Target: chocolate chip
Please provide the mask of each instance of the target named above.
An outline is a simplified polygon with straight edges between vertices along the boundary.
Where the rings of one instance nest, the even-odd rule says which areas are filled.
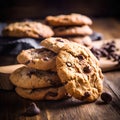
[[[36,49],[36,53],[40,54],[41,52],[48,51],[46,48],[42,48],[40,49]]]
[[[85,99],[86,98],[90,96],[90,93],[89,92],[85,92],[84,95]]]
[[[91,51],[99,60],[100,58],[101,57],[106,57],[106,58],[111,60],[119,62],[117,63],[120,64],[120,55],[116,53],[117,49],[115,43],[115,41],[111,41],[113,42],[110,42],[103,44],[101,48],[100,49],[92,47],[91,50]]]
[[[101,51],[97,48],[93,47],[90,49],[91,51],[97,59],[100,59],[101,55]]]
[[[81,55],[79,55],[78,58],[79,60],[83,60],[85,58]]]
[[[90,73],[91,71],[89,66],[87,66],[83,68],[83,71],[86,73]]]
[[[111,94],[105,92],[101,94],[101,99],[106,103],[110,103],[112,101],[112,97]]]
[[[56,41],[61,42],[65,42],[61,39],[56,39]]]
[[[69,68],[70,67],[72,66],[71,62],[66,62],[66,64]]]
[[[58,94],[59,93],[49,92],[46,94],[49,96],[56,97]]]
[[[103,57],[107,57],[109,55],[107,51],[103,49],[100,50]]]
[[[109,54],[111,55],[111,57],[115,60],[113,61],[118,61],[119,57],[120,56],[114,53]]]
[[[106,51],[110,52],[114,52],[116,49],[117,48],[111,47]]]
[[[25,109],[27,110],[23,113],[21,114],[24,116],[34,116],[40,114],[40,110],[35,103],[31,103],[29,107]]]
[[[84,96],[83,95],[81,99],[83,100],[89,97],[90,97],[90,92],[86,92],[85,91]]]
[[[30,62],[30,60],[29,60],[25,62],[25,65],[28,65]]]
[[[50,59],[48,57],[44,57],[43,59],[44,61],[48,61]]]
[[[36,74],[38,72],[35,70],[30,70],[27,74],[31,79],[32,74]]]
[[[107,56],[107,59],[111,59],[112,58],[110,54]]]

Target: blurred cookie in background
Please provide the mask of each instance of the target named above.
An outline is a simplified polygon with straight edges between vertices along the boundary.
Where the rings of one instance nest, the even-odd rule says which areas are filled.
[[[27,21],[23,21],[25,22],[17,22],[9,24],[3,29],[2,34],[3,36],[12,37],[24,37],[39,38],[45,38],[53,36],[54,34],[53,30],[48,26],[39,22]]]

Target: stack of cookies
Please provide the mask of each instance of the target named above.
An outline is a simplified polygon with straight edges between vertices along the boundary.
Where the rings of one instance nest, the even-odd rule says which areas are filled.
[[[16,86],[15,91],[16,89],[17,94],[25,98],[33,100],[57,100],[62,99],[67,97],[67,93],[60,80],[56,72],[54,72],[55,68],[55,64],[52,64],[55,62],[56,54],[53,52],[45,48],[40,48],[42,49],[33,49],[23,50],[17,57],[17,59],[19,63],[22,63],[26,66],[19,68],[12,73],[10,77],[11,82]]]
[[[65,98],[69,95],[77,99],[84,101],[92,102],[98,99],[102,91],[103,85],[102,86],[103,77],[98,61],[95,56],[91,53],[89,49],[81,45],[59,37],[54,38],[54,37],[43,40],[40,44],[44,47],[40,49],[31,49],[22,51],[17,57],[18,62],[24,64],[25,64],[25,66],[21,68],[18,69],[12,73],[10,77],[11,81],[16,87],[16,92],[21,96],[28,99],[37,100],[56,100]]]
[[[54,36],[66,38],[70,40],[71,41],[79,43],[89,47],[90,45],[91,47],[91,40],[90,36],[93,32],[91,28],[90,27],[91,23],[92,25],[92,20],[88,17],[80,14],[72,13],[73,14],[65,15],[51,16],[47,16],[45,20],[46,20],[46,24],[47,23],[54,28],[53,29],[55,35]]]

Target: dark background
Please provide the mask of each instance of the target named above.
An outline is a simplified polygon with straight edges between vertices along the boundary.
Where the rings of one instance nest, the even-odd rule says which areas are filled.
[[[115,17],[119,18],[120,16],[120,5],[117,1],[119,0],[0,0],[0,21],[10,21],[26,19],[41,19],[48,15],[66,14],[72,13],[74,12],[83,14],[87,15],[91,17]]]

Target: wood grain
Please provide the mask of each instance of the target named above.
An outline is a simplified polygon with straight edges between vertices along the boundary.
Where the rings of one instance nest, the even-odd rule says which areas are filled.
[[[119,120],[120,118],[120,83],[119,85],[120,77],[120,71],[116,70],[118,71],[115,71],[104,73],[105,78],[104,83],[104,91],[109,92],[112,94],[113,99],[111,103],[109,104],[104,104],[100,98],[97,101],[93,103],[84,103],[80,101],[73,98],[68,99],[64,100],[54,101],[36,101],[37,106],[41,109],[41,113],[39,115],[32,117],[26,117],[20,116],[20,115],[32,101],[19,97],[14,91],[6,91],[0,90],[0,119],[3,120]],[[100,32],[104,34],[104,38],[107,39],[119,38],[120,36],[119,32],[120,30],[120,22],[113,19],[97,19],[99,20],[94,20],[93,29],[98,32]]]

